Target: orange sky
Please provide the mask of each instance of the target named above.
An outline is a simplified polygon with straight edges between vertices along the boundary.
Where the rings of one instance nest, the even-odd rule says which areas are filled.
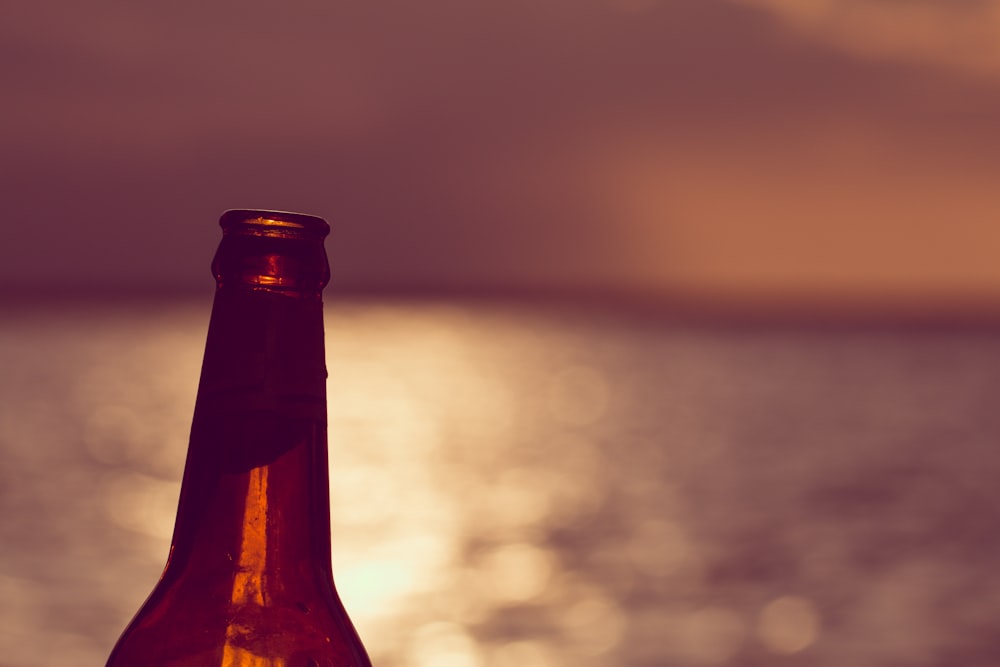
[[[157,6],[101,0],[59,7],[22,3],[0,27],[0,73],[6,94],[0,127],[0,188],[7,210],[2,278],[9,284],[101,289],[114,283],[132,288],[203,285],[219,233],[213,222],[225,207],[299,209],[329,217],[336,230],[328,243],[335,282],[359,288],[549,288],[614,289],[804,299],[878,299],[938,303],[965,298],[1000,299],[1000,12],[1000,2],[852,0],[445,0],[347,3],[180,2]]]

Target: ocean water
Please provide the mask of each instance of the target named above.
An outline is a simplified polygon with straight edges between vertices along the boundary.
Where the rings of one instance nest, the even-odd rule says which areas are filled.
[[[337,587],[377,667],[787,666],[983,666],[1000,664],[1000,330],[974,327],[815,326],[687,321],[609,308],[465,302],[353,301],[327,305],[333,557]],[[0,667],[101,666],[122,628],[151,589],[166,558],[211,304],[198,300],[10,307],[0,319]]]

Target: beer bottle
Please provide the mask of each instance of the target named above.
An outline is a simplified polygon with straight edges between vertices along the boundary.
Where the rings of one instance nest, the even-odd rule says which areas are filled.
[[[119,639],[107,663],[108,667],[370,667],[370,662],[335,590],[330,559],[330,518],[326,432],[325,364],[321,292],[330,277],[323,241],[330,228],[322,218],[286,212],[231,210],[221,216],[223,236],[212,265],[217,283],[173,537],[165,569],[154,590]]]

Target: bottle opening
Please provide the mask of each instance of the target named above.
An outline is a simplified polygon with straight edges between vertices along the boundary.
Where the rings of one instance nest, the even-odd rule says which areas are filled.
[[[306,214],[292,212],[246,209],[235,209],[224,212],[220,219],[220,225],[226,234],[237,234],[255,236],[269,236],[287,238],[322,239],[328,235],[330,230],[329,224],[322,218]]]

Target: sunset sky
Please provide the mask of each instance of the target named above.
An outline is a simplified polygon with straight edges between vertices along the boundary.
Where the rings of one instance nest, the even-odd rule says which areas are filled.
[[[336,283],[346,289],[564,289],[819,300],[1000,304],[1000,0],[423,0],[135,3],[107,0],[56,5],[18,0],[1,23],[0,191],[6,211],[0,276],[8,286],[82,290],[210,287],[206,269],[218,239],[217,216],[227,207],[288,209],[324,215],[335,229],[327,244]]]

